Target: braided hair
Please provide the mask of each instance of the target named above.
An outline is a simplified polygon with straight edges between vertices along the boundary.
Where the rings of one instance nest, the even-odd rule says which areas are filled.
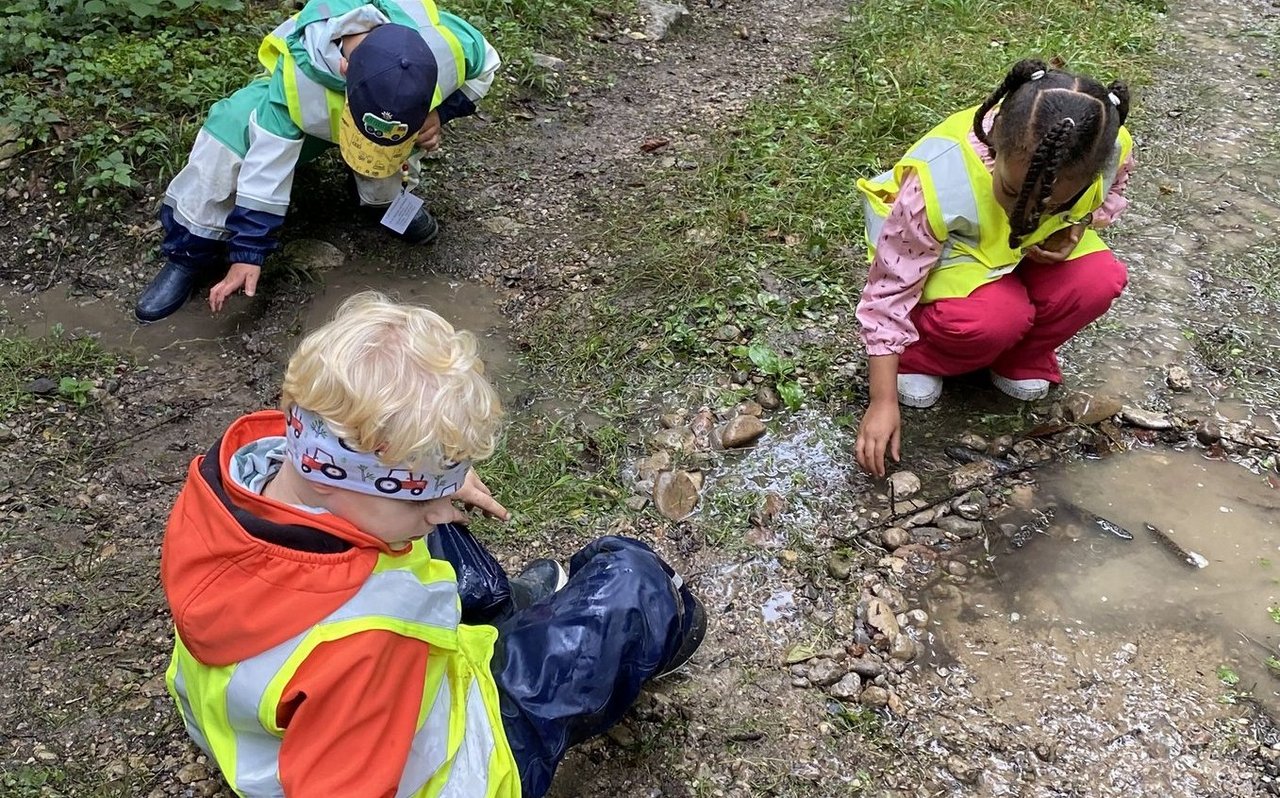
[[[998,87],[977,110],[974,119],[974,134],[994,156],[999,151],[1011,156],[1028,158],[1028,169],[1011,214],[1010,247],[1018,249],[1021,239],[1038,228],[1058,178],[1065,176],[1092,179],[1104,169],[1129,110],[1129,90],[1125,83],[1117,81],[1105,86],[1093,78],[1052,68],[1040,60],[1026,59],[1015,64]],[[984,123],[989,112],[999,106],[997,120],[988,131]]]

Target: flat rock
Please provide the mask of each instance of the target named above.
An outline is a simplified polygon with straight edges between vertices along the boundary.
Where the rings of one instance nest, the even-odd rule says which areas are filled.
[[[57,392],[59,385],[58,381],[47,377],[41,377],[27,383],[24,387],[24,390],[29,393],[39,395],[49,395]]]
[[[1112,417],[1122,410],[1122,403],[1118,398],[1107,396],[1097,396],[1082,392],[1076,392],[1067,396],[1064,402],[1064,413],[1069,421],[1082,425],[1093,425]]]
[[[665,38],[672,28],[676,26],[678,22],[689,14],[687,7],[682,4],[668,3],[661,0],[639,0],[638,7],[649,19],[645,29],[645,36],[652,41],[659,41]]]
[[[696,441],[693,432],[686,427],[675,427],[657,431],[649,440],[655,449],[664,450],[669,452],[686,453],[694,451],[696,447]]]
[[[828,691],[831,696],[839,700],[852,702],[859,700],[862,690],[861,680],[856,673],[847,673],[836,683],[830,686]]]
[[[555,72],[560,72],[565,68],[566,62],[561,58],[544,53],[534,52],[531,57],[531,62],[535,67],[546,71]]]
[[[994,462],[978,461],[971,463],[965,464],[951,474],[949,480],[950,487],[954,491],[965,491],[973,489],[988,482],[998,474],[998,467]]]
[[[305,238],[291,241],[284,246],[284,254],[290,261],[298,266],[311,271],[328,271],[338,268],[345,262],[346,256],[344,252],[332,243],[317,239],[309,239]]]
[[[1139,428],[1157,431],[1169,430],[1175,427],[1173,420],[1166,414],[1139,408],[1126,406],[1122,408],[1121,414],[1124,421]]]
[[[907,499],[920,491],[921,487],[921,481],[918,476],[909,471],[900,471],[889,475],[889,483],[892,488],[892,494],[895,500]]]
[[[760,437],[765,433],[765,425],[759,418],[749,415],[738,415],[720,428],[720,440],[725,448],[736,448],[748,445]]]
[[[654,489],[654,503],[660,513],[665,517],[674,521],[682,520],[692,513],[699,500],[697,482],[692,475],[684,471],[667,471],[658,475]]]
[[[911,531],[911,537],[908,543],[913,542],[925,546],[935,546],[945,540],[945,536],[943,532],[939,527],[933,526],[914,527]]]
[[[983,522],[967,519],[960,516],[947,516],[936,521],[937,527],[947,533],[963,540],[971,539],[982,534],[984,530]]]

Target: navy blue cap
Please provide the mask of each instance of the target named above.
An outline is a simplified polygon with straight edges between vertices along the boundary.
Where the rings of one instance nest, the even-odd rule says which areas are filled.
[[[437,85],[437,63],[428,45],[414,28],[396,24],[384,24],[372,30],[348,56],[346,87],[348,118],[344,118],[344,129],[339,141],[344,159],[361,173],[377,176],[394,174],[412,148],[412,144],[430,112]]]

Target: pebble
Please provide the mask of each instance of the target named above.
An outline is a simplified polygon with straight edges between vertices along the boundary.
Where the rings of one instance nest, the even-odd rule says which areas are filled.
[[[981,521],[972,520],[957,516],[948,516],[937,520],[937,526],[945,532],[963,540],[974,538],[982,534],[985,528]]]
[[[895,660],[903,662],[908,662],[915,658],[917,652],[917,648],[913,640],[908,636],[904,634],[900,634],[891,641],[889,652],[890,657]]]
[[[916,628],[923,628],[927,626],[929,621],[929,615],[924,609],[914,609],[909,611],[905,614],[906,624]]]
[[[881,538],[883,543],[883,547],[890,551],[893,551],[911,542],[911,535],[907,530],[897,527],[892,527],[883,531]]]
[[[991,442],[987,449],[988,454],[994,457],[1003,457],[1011,452],[1014,444],[1012,436],[1008,435],[1002,435]]]
[[[996,464],[984,461],[979,461],[962,466],[950,475],[949,482],[951,489],[956,492],[970,490],[988,482],[996,476],[998,470]]]
[[[873,708],[884,708],[889,702],[889,694],[887,689],[873,685],[863,689],[860,698],[861,703],[865,706]]]
[[[761,416],[763,412],[763,407],[757,402],[753,400],[745,400],[734,407],[737,415]]]
[[[3,424],[0,424],[0,443],[5,443],[15,440],[15,435],[11,428]]]
[[[33,754],[36,759],[43,763],[53,763],[59,761],[59,756],[42,743],[37,742],[33,747]]]
[[[565,68],[566,62],[561,58],[547,54],[538,52],[531,53],[531,63],[536,67],[543,70],[553,72],[560,72]]]
[[[1122,417],[1128,423],[1140,428],[1156,431],[1170,430],[1174,428],[1174,422],[1168,415],[1140,408],[1126,406],[1122,410]]]
[[[1196,438],[1202,445],[1211,446],[1221,441],[1222,435],[1217,425],[1207,421],[1202,421],[1197,427],[1195,431]]]
[[[682,4],[667,3],[662,0],[640,0],[638,8],[650,18],[645,30],[645,37],[651,41],[659,41],[665,38],[672,27],[689,14],[687,7]]]
[[[868,680],[873,679],[882,674],[884,670],[884,666],[882,662],[873,655],[869,654],[857,658],[848,664],[850,672],[854,673]]]
[[[885,585],[876,588],[875,592],[876,596],[884,601],[894,613],[904,612],[909,606],[901,592],[895,588]]]
[[[757,391],[755,399],[758,404],[765,410],[777,410],[781,405],[781,400],[775,389],[769,386],[761,386]]]
[[[971,764],[957,755],[951,755],[946,762],[946,769],[961,783],[972,786],[977,784],[982,773],[981,768]]]
[[[960,446],[973,451],[984,452],[987,450],[989,445],[985,438],[972,432],[961,435],[958,442]]]
[[[665,451],[659,451],[636,462],[636,470],[640,481],[654,480],[658,473],[670,469],[673,462],[669,452]]]
[[[731,342],[736,340],[740,337],[742,333],[741,329],[731,324],[725,324],[718,328],[713,334],[714,339],[721,342]]]
[[[909,528],[927,525],[932,522],[937,514],[936,508],[931,508],[920,512],[913,515],[904,522],[904,526]]]
[[[970,569],[965,563],[957,560],[948,560],[945,567],[948,574],[955,576],[967,576]]]
[[[870,598],[865,600],[862,613],[870,626],[882,633],[890,641],[899,636],[900,632],[896,619],[895,614],[887,602],[878,598]]]
[[[628,508],[637,512],[644,510],[649,505],[649,500],[646,496],[640,495],[632,495],[626,499],[625,503]]]
[[[698,482],[690,473],[683,471],[667,471],[659,475],[655,483],[654,492],[654,503],[660,513],[669,520],[680,521],[692,513],[698,502]]]
[[[841,581],[846,580],[850,577],[853,568],[853,564],[849,559],[842,555],[838,554],[832,554],[827,561],[827,571],[831,577]]]
[[[820,659],[814,661],[809,668],[807,676],[809,682],[815,686],[826,687],[836,684],[847,672],[844,665],[829,659]]]
[[[829,692],[834,698],[844,701],[855,701],[859,699],[862,691],[861,681],[858,675],[854,673],[847,673],[836,683],[830,687]]]
[[[937,546],[945,540],[945,536],[942,530],[934,526],[922,526],[911,529],[912,541],[921,545],[928,546]]]
[[[738,415],[720,428],[720,440],[725,448],[738,448],[751,443],[760,437],[765,433],[765,425],[758,417],[750,415]]]
[[[666,413],[659,416],[659,421],[662,427],[667,429],[679,427],[684,425],[687,416],[683,413]]]
[[[900,471],[889,475],[889,482],[892,488],[892,495],[895,500],[907,499],[920,491],[921,487],[921,481],[918,476],[909,471]]]
[[[676,427],[658,431],[651,438],[651,442],[654,448],[673,452],[690,452],[694,450],[696,445],[695,437],[692,431],[685,427]]]
[[[1166,383],[1169,388],[1175,392],[1189,392],[1193,387],[1190,375],[1186,369],[1177,365],[1168,367],[1166,374]]]
[[[179,781],[183,784],[191,784],[198,781],[208,779],[210,774],[206,766],[197,762],[186,764],[176,774]]]

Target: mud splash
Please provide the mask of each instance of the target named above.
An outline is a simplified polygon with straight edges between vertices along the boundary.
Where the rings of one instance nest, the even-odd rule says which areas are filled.
[[[1023,795],[1031,785],[1058,784],[1092,794],[1253,795],[1244,783],[1234,784],[1233,766],[1210,743],[1218,729],[1248,735],[1250,722],[1241,708],[1249,696],[1273,714],[1280,710],[1280,627],[1270,610],[1280,606],[1280,496],[1259,479],[1230,464],[1205,459],[1192,452],[1131,452],[1100,463],[1079,463],[1042,476],[1042,488],[1003,522],[1023,523],[1050,511],[1057,520],[1041,526],[1020,549],[992,554],[979,577],[961,593],[951,588],[937,591],[932,600],[931,663],[935,672],[914,705],[922,711],[936,701],[969,703],[971,718],[962,728],[976,745],[983,795]],[[1144,528],[1147,522],[1163,530],[1182,547],[1202,554],[1209,564],[1200,570],[1183,562]],[[1100,530],[1075,508],[1110,519],[1134,534],[1129,542]],[[946,736],[955,717],[927,720],[930,735]],[[984,729],[1000,738],[1012,736],[1018,745],[992,744]]]

